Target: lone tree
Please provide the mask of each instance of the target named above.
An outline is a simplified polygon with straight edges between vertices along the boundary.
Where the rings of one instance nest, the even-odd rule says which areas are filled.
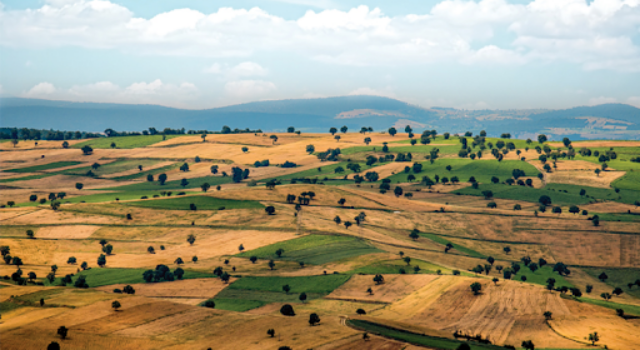
[[[268,329],[267,334],[270,335],[270,336],[272,339],[275,335],[275,330],[273,329]]]
[[[310,316],[309,323],[311,326],[315,326],[316,324],[320,322],[320,318],[319,317],[316,313],[312,313]]]
[[[545,311],[543,315],[544,316],[546,320],[551,320],[552,318],[552,312],[548,311]]]
[[[196,240],[196,239],[195,235],[191,234],[190,233],[187,239],[187,243],[188,241],[190,245],[193,245]]]
[[[474,294],[474,295],[478,295],[482,288],[482,285],[480,283],[476,282],[475,282],[471,284],[470,287]]]
[[[535,350],[535,346],[531,340],[527,340],[522,342],[522,347],[527,350]]]
[[[57,331],[57,334],[64,340],[66,337],[68,333],[68,328],[67,328],[64,326],[60,326]]]
[[[59,350],[61,349],[59,344],[56,342],[52,342],[47,346],[47,350]]]
[[[265,212],[269,215],[274,215],[276,210],[275,209],[273,206],[268,206],[265,208]]]
[[[286,304],[282,306],[280,310],[281,314],[285,316],[295,316],[295,313],[293,308],[290,304]]]
[[[112,307],[115,311],[119,311],[118,310],[121,306],[121,304],[117,300],[112,302]]]
[[[291,288],[288,284],[283,286],[282,285],[283,292],[284,290],[287,295],[291,289]]]
[[[591,341],[593,346],[594,344],[600,340],[597,332],[592,332],[594,333],[589,334],[589,341]]]
[[[304,292],[302,292],[299,296],[299,300],[304,303],[306,301],[307,297],[306,293]]]
[[[420,231],[414,228],[411,232],[409,236],[411,238],[414,240],[416,240],[420,237],[419,234]]]
[[[215,302],[212,300],[209,300],[205,301],[205,302],[203,306],[209,308],[213,308],[211,309],[215,308]]]

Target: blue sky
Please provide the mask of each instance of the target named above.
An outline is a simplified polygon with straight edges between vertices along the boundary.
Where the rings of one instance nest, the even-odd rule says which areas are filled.
[[[438,106],[475,109],[492,108],[562,108],[611,102],[640,104],[640,0],[540,0],[530,1],[484,0],[378,1],[286,0],[236,1],[118,0],[0,0],[0,89],[1,95],[76,101],[159,104],[183,108],[208,108],[258,100],[370,94],[392,97],[425,107]]]

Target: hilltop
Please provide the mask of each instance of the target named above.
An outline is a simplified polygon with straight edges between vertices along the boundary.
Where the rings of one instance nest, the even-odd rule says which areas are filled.
[[[607,104],[590,107],[579,107],[563,110],[461,110],[450,108],[423,108],[390,98],[375,96],[345,96],[326,98],[290,100],[263,101],[203,110],[187,110],[150,105],[136,105],[55,101],[15,98],[1,98],[0,103],[0,127],[23,127],[43,129],[82,130],[100,132],[108,128],[119,130],[142,130],[154,126],[161,129],[167,127],[200,130],[220,130],[224,125],[241,129],[249,128],[270,131],[283,131],[291,125],[305,132],[325,132],[331,127],[347,126],[351,130],[359,130],[362,126],[371,127],[375,130],[384,130],[393,125],[400,129],[408,125],[419,132],[425,129],[446,130],[453,133],[488,131],[490,136],[497,136],[508,130],[517,138],[533,137],[539,133],[545,133],[552,139],[561,139],[567,135],[574,140],[585,139],[640,139],[640,109],[624,104]]]

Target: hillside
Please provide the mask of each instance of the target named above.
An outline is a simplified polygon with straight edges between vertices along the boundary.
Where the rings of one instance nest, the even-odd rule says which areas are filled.
[[[347,126],[351,130],[358,130],[363,126],[371,127],[375,130],[385,130],[391,126],[402,129],[408,124],[419,132],[425,129],[446,130],[453,133],[471,131],[476,133],[482,130],[495,131],[491,136],[498,136],[505,130],[509,130],[514,137],[524,138],[533,137],[538,133],[545,133],[553,139],[560,139],[568,135],[573,139],[640,139],[640,109],[628,105],[608,104],[590,107],[579,107],[563,110],[460,110],[449,108],[421,108],[390,98],[374,96],[345,96],[314,99],[263,101],[204,110],[186,110],[150,105],[135,105],[67,102],[14,98],[0,98],[0,127],[23,127],[43,129],[76,130],[97,132],[108,128],[131,131],[147,129],[152,126],[161,129],[166,127],[199,130],[220,130],[224,125],[241,129],[249,128],[270,131],[283,131],[291,125],[304,132],[325,132],[331,127]]]

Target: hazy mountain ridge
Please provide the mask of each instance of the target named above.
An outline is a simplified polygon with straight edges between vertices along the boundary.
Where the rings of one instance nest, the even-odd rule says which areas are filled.
[[[358,130],[363,126],[372,127],[376,130],[384,130],[399,123],[410,122],[419,133],[417,126],[440,131],[458,132],[486,130],[492,136],[506,131],[517,137],[542,132],[557,136],[570,134],[575,138],[589,138],[590,134],[612,138],[640,139],[640,109],[625,104],[607,104],[589,107],[578,107],[562,110],[461,110],[441,107],[423,108],[390,98],[374,96],[345,96],[328,98],[262,101],[203,110],[188,110],[152,105],[137,105],[39,100],[35,99],[5,98],[0,99],[0,127],[24,127],[46,129],[100,131],[109,128],[120,130],[142,130],[151,127],[162,128],[166,127],[199,130],[219,130],[225,125],[235,128],[259,128],[266,131],[282,131],[291,125],[305,132],[325,132],[331,127],[348,126],[350,130]]]

